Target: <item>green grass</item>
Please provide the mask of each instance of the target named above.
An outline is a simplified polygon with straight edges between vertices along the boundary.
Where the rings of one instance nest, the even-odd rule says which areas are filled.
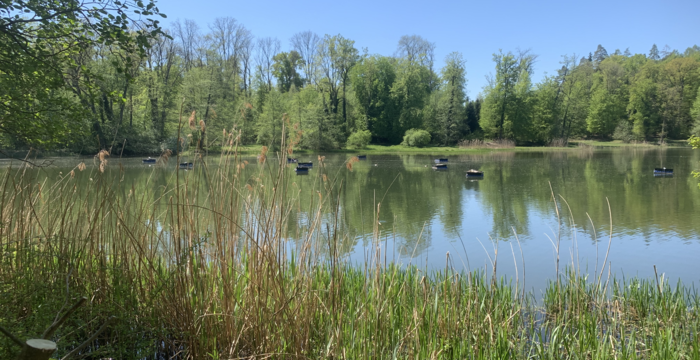
[[[659,147],[659,145],[654,142],[634,143],[626,143],[620,140],[600,141],[602,140],[570,140],[570,146],[580,146],[578,145],[597,147],[608,148],[631,147]],[[688,147],[688,140],[667,140],[665,146],[670,147]]]
[[[144,359],[330,358],[356,359],[699,359],[700,297],[692,286],[671,285],[663,279],[633,279],[621,281],[603,274],[580,274],[571,266],[550,281],[540,302],[534,292],[523,292],[522,279],[516,281],[500,278],[493,267],[464,273],[449,257],[446,268],[434,271],[385,262],[381,244],[382,233],[376,224],[365,262],[356,266],[345,261],[339,249],[346,240],[343,229],[333,215],[338,206],[338,188],[333,179],[317,180],[318,198],[297,199],[284,163],[270,162],[251,178],[243,178],[237,155],[224,153],[219,166],[207,172],[172,172],[167,185],[135,187],[120,181],[121,169],[101,173],[96,165],[83,172],[78,168],[52,185],[30,171],[6,171],[0,181],[0,325],[21,338],[37,337],[64,304],[86,295],[90,304],[79,309],[54,337],[59,346],[58,357],[67,353],[113,315],[117,320],[87,348],[93,358]],[[290,207],[306,209],[310,222],[300,233],[286,234]],[[0,336],[0,358],[13,358],[19,349]],[[299,242],[288,242],[291,235]]]
[[[586,147],[602,148],[645,147],[658,147],[658,145],[651,143],[626,143],[619,140],[606,141],[594,140],[571,140],[568,147],[530,146],[521,146],[501,148],[495,147],[473,148],[462,148],[455,146],[442,146],[412,147],[401,145],[369,145],[363,149],[355,149],[347,148],[322,150],[322,151],[307,149],[294,149],[294,153],[301,154],[332,153],[363,154],[428,154],[432,155],[472,153],[484,153],[496,151],[515,151],[519,152],[542,151],[559,151],[577,149],[581,146]],[[246,155],[252,155],[261,153],[262,145],[242,145],[238,147],[238,153]],[[689,146],[687,141],[683,140],[669,140],[666,146],[671,147],[685,147]],[[192,155],[191,151],[183,152],[183,156]],[[217,147],[212,150],[215,154],[222,149]],[[234,151],[233,147],[224,149],[227,151]]]

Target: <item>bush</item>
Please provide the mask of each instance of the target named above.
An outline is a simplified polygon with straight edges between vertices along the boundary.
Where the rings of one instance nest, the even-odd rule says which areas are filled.
[[[351,148],[360,149],[364,148],[370,143],[372,135],[369,130],[361,130],[363,131],[358,131],[350,135],[347,141],[347,147]]]
[[[628,143],[634,140],[634,136],[632,132],[632,126],[629,121],[621,120],[615,130],[613,134],[613,139],[617,140],[621,140],[626,143]]]
[[[406,146],[417,147],[421,147],[425,146],[429,144],[431,140],[431,135],[427,131],[420,129],[411,129],[406,131],[405,135],[401,144]]]

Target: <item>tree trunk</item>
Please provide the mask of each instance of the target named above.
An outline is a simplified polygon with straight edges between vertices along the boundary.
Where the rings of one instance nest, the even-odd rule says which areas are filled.
[[[346,79],[344,79],[343,84],[343,117],[345,124],[345,131],[346,135],[348,135],[349,127],[346,111]]]
[[[50,359],[51,355],[55,352],[57,348],[56,343],[48,340],[40,339],[30,339],[26,341],[26,342],[17,360],[46,360]]]

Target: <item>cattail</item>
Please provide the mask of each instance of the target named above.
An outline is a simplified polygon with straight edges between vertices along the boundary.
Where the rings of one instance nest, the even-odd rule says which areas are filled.
[[[246,103],[245,106],[245,108],[249,109],[253,109],[253,107],[250,103]]]
[[[261,155],[265,155],[267,153],[268,149],[268,147],[266,146],[262,146],[261,153]]]
[[[74,170],[71,170],[70,173],[71,178],[74,178],[75,174]]]
[[[223,130],[223,137],[225,138],[227,136],[227,132],[225,128]]]
[[[327,180],[327,176],[328,175],[324,174],[323,174],[322,178],[323,176],[323,181],[326,182]]]
[[[212,114],[212,118],[217,118],[217,114],[213,108],[210,108]]]
[[[196,126],[195,124],[195,120],[196,110],[193,110],[193,111],[190,116],[188,120],[190,129],[193,130],[195,130]]]
[[[353,169],[353,167],[352,162],[347,162],[346,164],[346,168],[350,171],[354,170]]]
[[[359,162],[359,158],[356,156],[352,157],[349,160],[350,163],[354,163]]]
[[[250,163],[246,160],[244,160],[243,163],[247,165],[248,164]]]
[[[99,166],[99,171],[102,173],[104,173],[105,168],[106,164],[106,162],[101,162]]]
[[[98,159],[102,162],[103,161],[105,161],[106,156],[109,156],[109,152],[106,150],[100,150],[97,155]]]
[[[205,124],[204,120],[200,120],[199,122],[199,126],[200,126],[202,132],[206,131],[205,130]]]
[[[86,166],[84,162],[80,162],[82,163],[78,164],[78,170],[82,172],[82,171],[86,169]]]
[[[253,188],[250,184],[246,184],[246,188],[250,191],[254,190],[253,189]]]

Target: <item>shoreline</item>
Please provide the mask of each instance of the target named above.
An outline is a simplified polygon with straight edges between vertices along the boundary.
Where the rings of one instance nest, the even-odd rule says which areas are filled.
[[[690,146],[687,140],[672,140],[667,144],[663,146],[651,143],[625,143],[619,140],[609,141],[587,140],[571,140],[568,147],[538,146],[525,146],[505,147],[491,146],[462,148],[457,146],[443,146],[413,147],[398,145],[369,145],[363,149],[344,148],[323,150],[307,149],[295,149],[293,153],[306,154],[328,153],[351,154],[419,154],[438,155],[446,154],[483,153],[497,151],[533,152],[538,151],[566,151],[586,149],[590,148],[597,149],[632,148],[685,148]],[[44,151],[34,149],[32,150],[8,150],[0,151],[0,160],[25,159],[30,152],[28,159],[40,159],[56,157],[90,157],[94,155],[71,153],[64,149],[60,150]],[[260,153],[263,145],[254,144],[238,146],[238,154],[251,155]],[[123,158],[148,157],[156,157],[161,154],[147,153],[141,154],[132,154]],[[215,146],[208,151],[208,155],[215,155],[222,151],[221,147]],[[181,152],[181,156],[191,156],[193,152],[189,150]],[[122,157],[115,153],[111,157],[114,158]],[[225,148],[232,152],[235,148]]]

